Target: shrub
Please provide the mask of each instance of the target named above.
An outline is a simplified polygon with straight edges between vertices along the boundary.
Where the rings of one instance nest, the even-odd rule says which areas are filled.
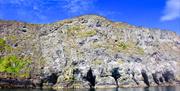
[[[26,74],[27,71],[25,71],[25,73],[24,74],[20,74],[20,70],[21,71],[26,68],[25,65],[26,67],[29,63],[29,61],[25,59],[17,57],[18,56],[12,55],[7,55],[9,56],[5,56],[1,58],[0,59],[0,72],[4,72],[16,74],[14,75],[19,76],[19,75],[22,76],[28,76],[27,72]]]

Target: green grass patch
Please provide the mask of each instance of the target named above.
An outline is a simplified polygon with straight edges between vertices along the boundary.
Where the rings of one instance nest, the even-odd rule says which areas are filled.
[[[70,38],[70,36],[74,36],[83,28],[80,26],[70,26],[72,27],[68,27],[67,32],[67,34]]]
[[[91,31],[86,31],[80,32],[78,33],[78,37],[82,38],[86,37],[90,37],[97,34],[95,30],[89,30]]]
[[[25,77],[29,76],[28,70],[29,72],[30,68],[25,67],[31,62],[27,59],[18,57],[14,55],[7,55],[9,56],[5,56],[1,58],[0,59],[0,72],[11,73],[17,76]],[[22,71],[24,72],[21,72]]]
[[[100,65],[104,63],[104,61],[99,59],[96,59],[92,61],[92,64],[96,65]]]
[[[114,53],[121,52],[125,53],[132,54],[144,55],[144,53],[145,53],[143,48],[136,46],[135,43],[131,42],[94,42],[96,43],[92,43],[91,46],[94,48],[105,48],[109,50],[109,52]]]
[[[83,26],[70,26],[72,27],[68,27],[67,32],[68,37],[72,37],[73,36],[81,38],[88,37],[98,34],[96,32],[96,30],[85,30],[85,27]]]
[[[123,50],[127,49],[128,48],[128,44],[124,42],[117,42],[119,43],[115,43],[115,48],[120,51]]]

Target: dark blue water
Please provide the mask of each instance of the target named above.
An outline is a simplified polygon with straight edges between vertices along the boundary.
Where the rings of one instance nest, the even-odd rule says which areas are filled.
[[[0,89],[0,91],[180,91],[180,86],[175,86],[177,87],[157,87],[143,88],[120,88],[116,89],[118,88],[108,89],[63,89],[57,90],[47,89],[41,90],[43,89]]]

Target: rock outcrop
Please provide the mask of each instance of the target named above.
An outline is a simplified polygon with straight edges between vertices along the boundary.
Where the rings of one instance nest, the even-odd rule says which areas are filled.
[[[32,24],[10,21],[0,21],[0,70],[1,74],[12,73],[9,75],[0,75],[0,84],[7,78],[27,79],[31,86],[29,87],[36,87],[37,82],[37,87],[72,88],[84,88],[95,87],[99,88],[110,87],[130,87],[147,86],[170,85],[175,85],[180,79],[180,37],[176,33],[168,31],[156,29],[152,29],[134,26],[124,23],[110,21],[100,16],[92,15],[86,15],[71,19],[53,23],[51,24]]]

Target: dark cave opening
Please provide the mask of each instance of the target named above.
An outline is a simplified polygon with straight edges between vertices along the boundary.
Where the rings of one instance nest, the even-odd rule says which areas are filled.
[[[111,75],[115,80],[117,88],[118,86],[119,88],[118,80],[121,76],[118,70],[120,69],[118,68],[113,68],[111,72],[112,75]]]
[[[141,70],[142,77],[144,78],[144,82],[149,88],[150,84],[148,78],[148,76],[145,70]]]
[[[52,83],[53,85],[57,83],[58,75],[56,73],[52,73],[51,75],[47,77],[47,79],[48,83]]]
[[[89,82],[90,88],[94,88],[96,84],[96,77],[97,76],[93,75],[93,70],[90,68],[88,71],[86,76],[85,79]]]

